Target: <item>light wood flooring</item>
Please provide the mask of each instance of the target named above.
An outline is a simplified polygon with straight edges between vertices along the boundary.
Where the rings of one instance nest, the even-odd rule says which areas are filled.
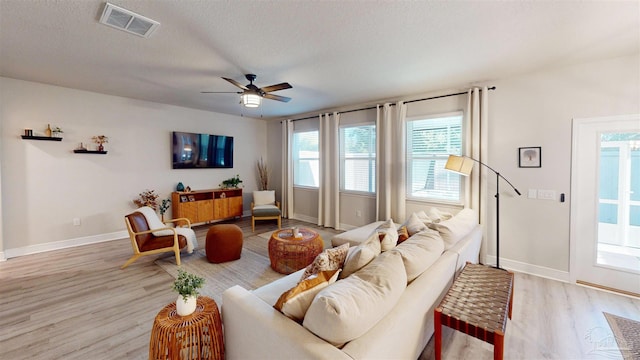
[[[0,359],[146,359],[153,320],[158,311],[177,297],[171,289],[173,278],[154,263],[158,256],[144,256],[122,271],[119,267],[132,255],[128,238],[112,241],[14,258],[0,264]],[[640,320],[640,300],[519,273],[516,275],[513,320],[508,323],[505,344],[505,359],[594,359],[621,358],[619,354],[612,356],[604,341],[611,333],[601,311]],[[443,359],[489,359],[493,358],[491,345],[445,328],[443,332]],[[245,237],[275,229],[275,223],[268,221],[258,222],[255,233],[251,232],[250,220],[244,219],[236,222],[243,230]],[[195,227],[199,242],[202,246],[208,226]],[[283,227],[298,225],[314,228],[312,224],[283,219]],[[432,339],[420,358],[424,360],[433,358]]]

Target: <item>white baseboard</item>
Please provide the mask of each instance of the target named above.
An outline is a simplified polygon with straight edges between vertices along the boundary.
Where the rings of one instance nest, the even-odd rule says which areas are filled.
[[[84,237],[65,240],[43,244],[31,245],[23,247],[11,249],[6,249],[4,253],[0,253],[0,258],[6,259],[38,253],[55,250],[108,241],[120,239],[124,238],[128,238],[128,234],[125,230],[111,233],[95,235]]]
[[[5,255],[4,251],[0,251],[0,261],[5,261],[8,259],[5,256]]]
[[[562,271],[545,267],[507,259],[501,257],[500,262],[501,268],[515,271],[546,278],[563,282],[571,282],[570,279],[569,272],[566,271]],[[496,257],[492,255],[487,255],[485,263],[495,265],[496,261]]]

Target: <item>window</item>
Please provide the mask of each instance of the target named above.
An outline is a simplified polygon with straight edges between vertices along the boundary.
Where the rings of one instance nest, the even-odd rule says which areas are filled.
[[[340,165],[341,176],[340,191],[375,192],[375,185],[376,137],[374,125],[366,125],[362,126],[340,127]]]
[[[293,162],[294,186],[319,187],[319,132],[315,129],[314,131],[298,132],[293,132]]]
[[[461,203],[464,196],[461,175],[443,169],[449,154],[461,155],[463,142],[462,123],[463,118],[462,113],[454,113],[407,121],[407,197],[418,200]]]

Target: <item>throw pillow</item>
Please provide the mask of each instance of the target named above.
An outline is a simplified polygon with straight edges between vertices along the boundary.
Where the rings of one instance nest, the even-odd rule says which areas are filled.
[[[255,206],[264,205],[275,205],[275,190],[265,190],[261,191],[254,191],[253,194],[253,201]]]
[[[416,211],[416,216],[426,225],[427,225],[432,222],[433,222],[431,218],[425,213],[426,212],[422,210],[417,212]]]
[[[472,230],[478,223],[478,218],[476,212],[471,209],[463,209],[450,219],[437,223],[433,223],[429,225],[430,228],[439,232],[445,243],[445,251],[452,247]]]
[[[392,219],[389,219],[383,223],[376,228],[376,230],[378,233],[381,245],[381,252],[387,251],[391,249],[397,245],[398,235],[396,227]]]
[[[349,242],[334,248],[326,249],[316,257],[312,263],[306,268],[300,280],[303,281],[310,276],[318,273],[321,271],[326,271],[337,270],[342,268],[348,252],[349,246]]]
[[[282,294],[274,306],[275,309],[281,312],[286,316],[298,322],[302,322],[304,316],[312,302],[313,298],[323,289],[337,280],[340,270],[334,270],[332,271],[320,271],[317,275],[313,275]]]
[[[432,221],[433,222],[439,222],[451,219],[454,216],[451,213],[439,210],[438,208],[432,207],[429,211],[428,216]]]
[[[375,230],[366,241],[355,247],[348,254],[344,264],[343,269],[339,276],[341,279],[345,278],[361,269],[369,263],[381,253],[381,243],[380,243],[378,234]]]
[[[397,244],[400,244],[409,238],[407,227],[404,225],[399,228],[398,229],[398,239]]]
[[[414,234],[419,232],[427,228],[427,227],[418,217],[416,213],[412,213],[412,214],[402,226],[406,226],[409,236],[413,236]]]

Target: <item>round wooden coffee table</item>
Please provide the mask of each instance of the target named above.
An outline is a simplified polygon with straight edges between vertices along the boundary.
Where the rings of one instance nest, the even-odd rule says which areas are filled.
[[[271,235],[268,246],[271,267],[277,272],[285,274],[290,274],[307,266],[312,263],[316,256],[322,252],[324,247],[324,242],[318,233],[310,229],[303,228],[299,228],[299,237],[293,237],[293,229],[284,229],[276,231]]]

